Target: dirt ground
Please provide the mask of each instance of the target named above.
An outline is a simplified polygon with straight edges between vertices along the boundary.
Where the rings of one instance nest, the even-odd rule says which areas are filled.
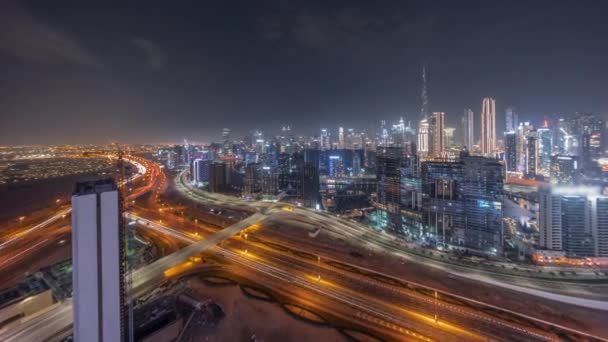
[[[345,337],[335,329],[307,322],[294,317],[288,313],[278,304],[257,299],[246,296],[238,286],[233,284],[217,285],[210,285],[196,278],[190,278],[187,282],[199,299],[210,298],[222,307],[226,315],[217,327],[196,327],[193,333],[195,341],[320,341],[348,341]]]

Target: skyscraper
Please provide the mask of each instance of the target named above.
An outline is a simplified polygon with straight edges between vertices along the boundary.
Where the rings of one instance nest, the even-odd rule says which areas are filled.
[[[462,189],[465,202],[465,218],[466,226],[464,237],[464,245],[481,250],[500,253],[503,247],[503,198],[504,166],[495,159],[478,156],[460,156],[464,167]]]
[[[592,234],[595,243],[594,250],[594,255],[598,257],[608,257],[608,197],[601,196],[599,197],[592,197],[591,200],[592,204],[591,208],[592,212]]]
[[[553,194],[550,188],[544,188],[539,190],[539,207],[538,220],[540,236],[540,240],[539,243],[540,247],[550,250],[558,251],[562,251],[562,236],[561,205],[560,196]]]
[[[550,171],[552,149],[552,133],[551,129],[544,127],[537,129],[538,137],[538,163],[539,173],[549,177]]]
[[[422,78],[421,99],[421,107],[420,120],[423,120],[428,118],[429,112],[429,103],[427,89],[427,84],[426,65],[423,65],[422,72]]]
[[[401,148],[395,147],[378,147],[376,155],[377,199],[382,208],[380,211],[380,217],[381,225],[384,225],[388,231],[393,233],[402,234],[403,230],[401,224],[400,201],[400,179],[401,173],[400,169],[402,152]]]
[[[540,246],[552,250],[562,250],[566,256],[578,258],[583,257],[600,256],[600,246],[605,246],[607,241],[602,239],[605,235],[608,221],[605,220],[606,214],[601,210],[606,208],[606,197],[600,196],[599,189],[588,187],[555,186],[551,188],[544,188],[539,191],[539,216]]]
[[[302,200],[305,207],[315,208],[316,206],[321,204],[321,201],[319,193],[320,187],[319,179],[318,168],[311,164],[305,162],[301,167],[300,174],[302,178],[301,181],[301,189],[300,191]]]
[[[212,162],[208,160],[196,159],[193,162],[193,178],[194,182],[199,183],[208,182],[209,180],[209,166]]]
[[[444,130],[445,148],[449,148],[453,146],[455,142],[454,139],[454,133],[456,129],[453,127],[445,127]]]
[[[354,153],[353,156],[353,160],[352,167],[351,176],[360,176],[361,172],[361,158],[359,153]]]
[[[495,100],[489,97],[485,97],[482,102],[481,121],[481,152],[485,155],[490,154],[494,152],[496,140],[495,136],[496,132],[495,122],[496,112]]]
[[[424,157],[429,153],[429,124],[427,119],[421,119],[418,129],[418,136],[417,151],[419,156]]]
[[[209,165],[209,191],[214,192],[219,192],[224,190],[227,184],[227,172],[228,172],[227,168],[226,163],[222,162],[214,162]]]
[[[321,129],[321,149],[323,150],[327,150],[331,149],[330,137],[329,133],[327,129]]]
[[[538,140],[537,136],[534,131],[527,137],[526,144],[526,177],[535,177],[538,171]]]
[[[122,341],[124,334],[124,259],[123,236],[121,226],[120,196],[115,182],[111,179],[82,182],[77,183],[72,198],[72,225],[73,293],[74,341]]]
[[[425,227],[430,230],[426,232],[440,241],[454,245],[459,245],[491,253],[499,252],[502,248],[503,188],[503,165],[494,159],[480,156],[471,156],[464,154],[457,161],[437,160],[426,161],[421,163],[422,190],[423,194],[422,205],[422,215]]]
[[[465,147],[467,151],[471,152],[474,144],[474,112],[470,109],[465,109],[464,114],[461,120],[462,138],[463,139],[462,143],[464,147]]]
[[[528,137],[533,133],[534,127],[528,122],[523,122],[518,126],[517,135],[517,148],[518,164],[517,171],[523,174],[527,173],[527,141]]]
[[[578,162],[578,157],[574,156],[566,155],[555,155],[551,157],[551,165],[550,176],[552,184],[573,184],[579,181],[580,172]]]
[[[508,132],[514,131],[517,129],[518,125],[518,115],[515,108],[511,106],[508,106],[505,112],[506,127],[505,131]]]
[[[232,154],[232,143],[230,139],[230,135],[231,131],[229,128],[223,128],[222,133],[222,138],[223,142],[222,149],[222,153],[227,154]]]
[[[444,132],[445,126],[445,112],[433,112],[430,118],[430,135],[429,133],[430,139],[429,138],[430,145],[429,154],[435,157],[440,157],[445,149],[445,136]]]
[[[244,194],[250,195],[254,195],[260,191],[261,189],[260,173],[261,165],[257,163],[253,163],[245,166],[244,189]]]
[[[507,172],[517,172],[517,136],[515,132],[511,131],[504,134],[505,144],[505,156],[506,168]]]
[[[463,176],[463,166],[460,161],[430,160],[422,163],[421,168],[422,190],[423,194],[422,203],[422,208],[423,226],[427,228],[426,234],[433,236],[443,244],[452,244],[456,245],[465,240],[464,237],[465,224],[464,203],[461,187]]]
[[[343,127],[339,127],[338,138],[338,148],[340,149],[344,149],[345,147],[344,129]]]

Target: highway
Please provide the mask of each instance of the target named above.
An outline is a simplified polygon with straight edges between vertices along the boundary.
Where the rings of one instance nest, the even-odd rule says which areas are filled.
[[[433,299],[403,288],[331,267],[324,263],[319,263],[316,268],[314,262],[253,243],[235,242],[237,248],[223,248],[215,246],[244,230],[258,226],[260,222],[281,212],[278,204],[240,201],[235,205],[233,200],[231,206],[240,210],[247,208],[253,215],[224,229],[209,235],[201,241],[191,235],[128,212],[127,217],[138,222],[145,229],[152,229],[161,234],[185,242],[188,246],[132,273],[132,290],[135,297],[143,294],[154,288],[167,279],[167,270],[178,267],[191,257],[204,251],[217,252],[253,281],[291,297],[305,289],[307,296],[306,302],[347,320],[356,320],[359,324],[391,336],[440,339],[475,340],[487,335],[499,340],[501,336],[517,336],[527,340],[548,340],[556,336],[526,325],[516,324],[467,308],[444,302],[440,298],[458,295],[438,291],[440,299]],[[316,211],[288,206],[290,214],[305,217],[318,226],[343,238],[358,242],[366,248],[387,250],[398,256],[417,262],[422,262],[396,246],[392,238],[382,233],[370,232],[369,228]],[[39,341],[41,336],[52,336],[71,327],[71,310],[66,311],[64,302],[35,319],[0,330],[0,341]],[[504,313],[553,327],[557,331],[562,330],[582,336],[586,333],[504,310]],[[471,272],[471,269],[430,260],[421,261],[451,273]],[[128,200],[158,188],[155,180],[160,172],[149,183],[135,191]],[[179,180],[176,184],[189,197],[201,201],[209,201],[209,197],[191,192]],[[33,237],[41,227],[29,227],[24,234],[14,238],[20,239],[24,236]],[[477,302],[461,297],[464,301],[495,310],[502,309],[483,303]],[[597,307],[608,303],[588,300],[584,304]],[[216,199],[213,203],[225,206],[224,199]],[[407,281],[412,285],[427,289],[433,288]],[[251,250],[239,248],[239,244],[252,246]],[[58,219],[54,221],[41,223],[43,228]],[[172,227],[179,227],[183,224],[173,222]],[[317,278],[317,272],[323,274],[322,278]],[[433,315],[439,311],[438,321]],[[546,293],[542,292],[535,294],[542,296]],[[53,318],[45,321],[49,314]],[[337,305],[327,304],[329,300]],[[47,323],[39,324],[40,319]],[[8,241],[7,248],[13,243]],[[467,273],[462,276],[471,278]],[[488,283],[487,279],[478,280]]]
[[[481,339],[482,334],[469,332],[459,326],[468,326],[477,321],[476,329],[483,329],[483,336],[516,336],[520,335],[528,340],[549,340],[550,336],[473,312],[444,303],[437,305],[418,295],[403,295],[402,291],[388,290],[394,294],[384,299],[382,294],[388,288],[375,282],[366,281],[334,270],[333,275],[328,275],[328,268],[323,268],[323,278],[319,280],[310,269],[315,267],[309,263],[292,257],[284,259],[284,255],[269,252],[270,257],[261,260],[262,253],[240,252],[213,246],[264,219],[266,215],[258,213],[245,220],[211,235],[200,241],[188,234],[128,213],[129,218],[138,222],[146,229],[152,229],[190,244],[189,246],[133,273],[133,289],[135,296],[145,293],[167,279],[165,271],[212,247],[232,263],[245,267],[251,270],[255,280],[275,289],[291,285],[305,289],[319,296],[348,306],[350,309],[331,307],[343,316],[364,320],[367,325],[372,324],[376,329],[391,330],[391,334],[402,334],[420,338],[474,340]],[[50,336],[69,328],[71,321],[71,311],[66,309],[70,302],[60,305],[46,313],[44,317],[54,317],[40,324],[39,319],[28,320],[17,327],[0,331],[0,340],[13,341],[38,341],[40,336]],[[435,321],[431,312],[437,308],[441,311],[439,320]],[[269,279],[258,279],[262,274]],[[326,302],[320,298],[317,302]],[[271,208],[269,214],[276,210]],[[365,295],[372,292],[373,296]]]
[[[423,332],[425,336],[430,336],[441,340],[458,338],[463,339],[483,339],[480,334],[475,335],[451,323],[449,319],[464,327],[482,328],[483,336],[492,336],[496,338],[507,336],[530,340],[550,340],[551,336],[477,312],[468,308],[463,308],[431,299],[414,292],[407,291],[358,276],[323,267],[321,281],[316,276],[317,268],[315,262],[296,258],[288,253],[279,253],[267,250],[255,252],[253,248],[247,250],[215,247],[212,251],[217,251],[227,259],[238,265],[245,266],[255,271],[250,276],[258,283],[264,284],[274,290],[285,291],[285,287],[296,286],[312,291],[318,296],[331,299],[349,307],[348,309],[333,307],[332,312],[341,311],[353,320],[353,308],[357,309],[360,317],[372,317],[388,324],[381,329],[388,327],[396,331]],[[147,228],[158,230],[186,242],[195,243],[196,238],[163,225],[146,225]],[[432,314],[437,307],[441,313],[441,319],[435,321]],[[259,279],[260,274],[267,275],[270,279]],[[277,279],[284,283],[277,283]]]
[[[0,330],[0,341],[29,342],[34,342],[45,341],[58,335],[65,334],[71,331],[73,319],[72,314],[72,299],[66,299],[34,315],[28,316],[13,324]]]
[[[137,297],[156,287],[161,283],[166,280],[165,271],[174,267],[186,261],[191,257],[204,251],[222,241],[255,224],[267,216],[261,213],[257,213],[247,218],[221,230],[201,241],[189,240],[189,245],[144,267],[134,271],[132,275],[132,295]],[[37,319],[26,319],[16,325],[12,324],[8,327],[0,330],[0,341],[38,341],[45,340],[39,336],[50,337],[68,328],[72,323],[71,302],[65,302],[54,308]],[[137,221],[144,226],[164,233],[175,238],[183,240],[184,234],[149,220],[126,213],[127,217]],[[46,317],[52,317],[47,320]]]
[[[186,261],[191,257],[196,255],[246,229],[264,219],[266,215],[260,213],[256,213],[248,218],[221,230],[211,235],[203,240],[192,243],[176,252],[162,258],[145,267],[133,272],[132,279],[133,293],[136,297],[157,286],[164,278],[164,271]],[[179,239],[182,235],[176,231],[162,225],[131,214],[125,214],[130,218],[137,221],[147,227],[161,231],[169,235]]]
[[[521,275],[505,273],[498,267],[492,270],[440,260],[436,251],[435,257],[412,252],[415,246],[398,240],[394,237],[382,232],[375,231],[364,225],[311,209],[294,206],[293,213],[301,215],[317,226],[329,231],[340,237],[347,237],[349,241],[359,243],[363,248],[380,251],[389,251],[398,257],[444,271],[459,277],[495,286],[569,304],[600,310],[608,310],[608,285],[594,284],[592,289],[587,285],[561,281],[557,279],[541,279],[529,274]],[[215,203],[219,202],[230,196],[208,193],[189,186],[182,173],[176,180],[177,188],[184,195],[195,201]],[[257,210],[266,207],[269,203],[247,201],[233,197],[233,202],[237,202],[241,206],[248,206]],[[578,277],[582,277],[582,271],[577,270]],[[580,294],[585,294],[588,298],[581,298]]]
[[[55,210],[49,217],[40,222],[28,227],[19,228],[12,232],[3,236],[0,242],[0,252],[3,257],[0,261],[0,270],[8,268],[34,254],[43,246],[56,242],[58,237],[70,230],[69,223],[69,216],[71,212],[71,206],[61,206]],[[150,180],[142,186],[135,187],[135,191],[131,193],[126,197],[126,201],[131,201],[148,192],[153,189],[161,176],[160,168],[156,165],[140,157],[126,156],[123,158],[134,166],[138,171],[127,180],[122,181],[120,186],[124,186],[128,183],[130,187],[144,177]]]

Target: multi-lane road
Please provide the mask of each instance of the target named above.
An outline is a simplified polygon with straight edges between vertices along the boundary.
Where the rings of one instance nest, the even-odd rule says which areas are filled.
[[[349,325],[374,332],[389,339],[452,340],[483,340],[488,337],[500,340],[550,340],[556,338],[555,332],[593,339],[583,332],[505,310],[412,282],[404,283],[390,279],[391,275],[379,274],[369,277],[370,270],[355,272],[339,268],[325,260],[316,260],[304,254],[270,247],[259,242],[230,238],[242,231],[260,226],[261,222],[285,209],[295,216],[303,217],[326,230],[364,246],[389,251],[402,258],[420,262],[396,246],[390,237],[379,233],[372,233],[355,223],[311,210],[294,207],[281,208],[279,204],[239,201],[229,198],[210,197],[187,188],[181,176],[175,184],[181,193],[195,200],[254,213],[247,218],[219,231],[196,235],[192,235],[192,223],[177,220],[168,215],[163,225],[151,217],[145,218],[128,212],[127,217],[139,224],[139,229],[149,230],[188,245],[132,273],[132,295],[139,296],[154,288],[171,276],[167,271],[176,268],[193,256],[206,251],[218,254],[230,265],[234,276],[242,277],[271,290],[278,295]],[[0,340],[15,341],[37,341],[71,329],[71,303],[66,300],[36,317],[29,317],[19,324],[0,330]],[[35,245],[24,251],[20,242],[29,241],[40,231],[47,232],[70,212],[68,207],[41,224],[27,229],[0,244],[0,250],[8,251],[15,247],[16,253],[28,254],[36,249]],[[139,174],[145,174],[149,182],[136,188],[126,200],[131,201],[143,194],[155,191],[153,198],[166,187],[163,174],[157,166],[149,165],[148,170],[140,170]],[[449,265],[430,259],[423,262],[437,268],[471,278],[468,268]],[[574,304],[606,309],[606,302],[584,299]],[[478,271],[473,275],[478,281],[489,283],[487,274]],[[335,261],[354,269],[364,270],[358,266],[345,263],[335,256]],[[573,297],[558,295],[550,299],[566,301]],[[228,246],[217,247],[218,242],[227,241]],[[143,166],[145,160],[133,160]],[[55,239],[42,239],[41,244]],[[547,295],[543,290],[534,295]],[[519,291],[521,286],[509,285]],[[495,316],[487,312],[499,312]]]
[[[600,310],[608,310],[608,281],[604,278],[603,284],[596,281],[597,276],[594,272],[583,269],[576,269],[577,278],[585,277],[592,281],[593,285],[582,282],[577,283],[576,279],[562,282],[558,279],[543,279],[535,275],[538,270],[531,272],[525,272],[525,267],[519,266],[519,273],[514,272],[507,272],[497,265],[490,269],[481,265],[474,266],[462,264],[455,261],[448,262],[444,259],[439,258],[439,253],[413,253],[414,246],[398,240],[387,234],[371,230],[370,228],[355,222],[330,215],[311,209],[294,206],[292,210],[294,214],[298,214],[317,226],[334,233],[338,236],[343,236],[365,248],[387,251],[398,257],[444,271],[453,275],[475,281],[553,300]],[[190,186],[182,173],[175,181],[177,190],[194,201],[213,203],[221,202],[229,196],[204,192]],[[270,203],[253,202],[232,198],[232,205],[236,206],[253,208],[259,210]]]
[[[216,247],[211,251],[217,251],[231,262],[241,266],[247,266],[249,271],[245,272],[244,267],[238,268],[238,275],[247,276],[256,283],[279,292],[290,292],[289,287],[296,286],[313,292],[304,298],[318,297],[319,302],[324,302],[323,298],[339,302],[341,306],[334,306],[327,314],[339,314],[344,319],[361,323],[361,319],[367,319],[367,329],[370,322],[376,322],[375,329],[394,337],[399,336],[400,331],[418,332],[425,336],[441,340],[473,340],[483,337],[491,337],[496,340],[551,340],[557,338],[556,332],[587,338],[594,338],[586,333],[537,319],[510,312],[503,309],[464,298],[425,286],[418,287],[398,285],[381,281],[373,277],[363,276],[356,272],[347,272],[300,253],[274,249],[242,238],[237,240],[231,239],[226,248]],[[192,243],[198,239],[189,234],[164,226],[150,226],[154,229],[164,230],[167,234]],[[485,313],[489,311],[499,312],[496,316]],[[432,293],[438,293],[438,298],[433,297]],[[297,296],[288,298],[298,300]]]

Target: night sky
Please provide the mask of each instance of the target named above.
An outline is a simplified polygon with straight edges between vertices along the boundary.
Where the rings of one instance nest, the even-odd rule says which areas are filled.
[[[125,7],[123,1],[1,1],[0,11],[0,144],[77,143],[101,143],[116,139],[126,142],[159,142],[183,140],[208,141],[218,137],[222,127],[231,127],[239,136],[253,129],[275,130],[287,123],[298,133],[315,134],[319,128],[339,126],[372,129],[381,120],[418,119],[421,65],[427,64],[431,111],[445,111],[449,125],[456,126],[465,107],[472,107],[478,119],[483,95],[497,98],[499,130],[504,127],[504,110],[507,105],[517,106],[522,120],[541,120],[543,115],[578,111],[608,113],[608,1],[365,1],[323,1],[306,3],[302,1],[145,1]]]

